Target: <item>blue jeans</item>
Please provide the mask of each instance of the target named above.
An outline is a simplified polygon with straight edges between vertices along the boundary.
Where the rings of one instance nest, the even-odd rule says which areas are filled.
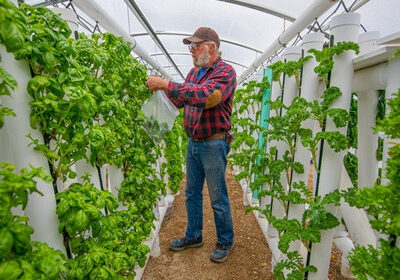
[[[226,157],[230,149],[230,145],[226,144],[224,139],[218,139],[196,142],[190,137],[187,148],[186,163],[186,178],[187,180],[185,192],[186,200],[186,207],[188,218],[186,237],[191,240],[197,239],[202,236],[203,218],[203,196],[202,192],[205,179],[206,179],[214,217],[218,239],[218,243],[225,244],[232,244],[234,235],[230,205],[225,178],[226,167],[227,163]]]

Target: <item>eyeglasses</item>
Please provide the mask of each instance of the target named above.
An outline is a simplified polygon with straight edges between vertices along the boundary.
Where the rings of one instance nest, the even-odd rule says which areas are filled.
[[[189,51],[193,49],[194,50],[196,51],[202,43],[203,43],[205,42],[202,42],[198,43],[192,43],[188,45]]]

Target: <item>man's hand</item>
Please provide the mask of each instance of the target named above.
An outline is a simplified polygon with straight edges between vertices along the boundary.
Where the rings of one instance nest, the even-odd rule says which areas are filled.
[[[151,76],[147,78],[146,86],[149,88],[150,92],[151,91],[161,90],[168,91],[168,81],[156,76]]]

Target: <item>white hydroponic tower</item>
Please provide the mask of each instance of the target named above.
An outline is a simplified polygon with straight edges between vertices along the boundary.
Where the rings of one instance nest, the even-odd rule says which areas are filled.
[[[101,32],[109,32],[122,37],[131,43],[133,56],[149,68],[148,73],[156,74],[177,82],[183,82],[192,65],[192,59],[186,45],[181,40],[190,35],[200,26],[209,26],[217,31],[221,40],[222,58],[233,66],[237,73],[239,89],[247,81],[255,79],[259,81],[268,76],[264,70],[277,61],[297,61],[313,48],[319,50],[339,42],[354,42],[360,45],[360,54],[348,51],[334,59],[334,66],[330,75],[330,86],[338,86],[343,94],[335,103],[335,107],[349,110],[353,91],[358,94],[358,147],[349,151],[358,156],[358,184],[360,188],[375,185],[379,168],[385,168],[388,157],[388,140],[382,135],[375,134],[371,128],[375,126],[378,100],[377,90],[385,90],[387,101],[400,87],[400,57],[390,58],[400,46],[400,2],[396,0],[286,0],[276,1],[168,0],[164,1],[134,0],[86,0],[60,1],[26,0],[27,5],[45,6],[61,14],[68,22],[71,29],[89,34]],[[351,270],[347,257],[356,245],[377,247],[380,234],[372,229],[369,217],[364,210],[351,207],[343,202],[339,207],[329,206],[329,210],[346,224],[321,232],[321,242],[313,244],[307,248],[299,241],[292,243],[290,249],[299,251],[306,264],[315,266],[319,272],[306,274],[307,279],[327,279],[333,242],[343,253],[341,274],[351,276]],[[30,134],[39,139],[40,135],[29,126],[30,100],[26,92],[26,86],[31,76],[27,63],[16,60],[1,47],[1,66],[16,78],[19,86],[12,99],[1,96],[0,103],[14,110],[18,117],[7,121],[7,125],[0,132],[0,158],[15,164],[19,170],[31,164],[48,168],[45,158],[27,145],[31,142],[24,136]],[[51,247],[65,251],[61,235],[57,232],[58,222],[55,211],[56,203],[52,186],[40,182],[38,187],[44,196],[32,195],[25,211],[35,232],[31,238],[48,243]],[[353,185],[343,165],[343,158],[347,150],[335,154],[327,145],[318,150],[318,161],[321,171],[314,183],[314,194],[323,196],[337,189],[345,190]],[[319,99],[325,89],[323,82],[314,71],[317,62],[313,57],[303,65],[300,92],[293,77],[281,77],[285,81],[282,89],[277,82],[271,82],[270,99],[274,100],[281,95],[284,105],[290,105],[295,96],[300,96],[311,102]],[[89,171],[95,179],[98,189],[102,185],[119,185],[123,179],[122,172],[113,166],[102,167],[100,171],[81,161],[73,167],[80,176]],[[166,194],[154,209],[156,216],[155,228],[145,242],[151,249],[152,256],[159,256],[159,241],[158,234],[164,215],[174,198],[172,194]],[[279,235],[260,212],[253,211],[272,251],[272,261],[273,265],[286,258],[278,248]],[[244,196],[244,204],[263,207],[272,203],[271,210],[276,217],[284,217],[284,208],[266,196],[260,199],[249,189],[250,180],[241,180]],[[298,144],[294,159],[309,169],[311,154]],[[300,220],[307,206],[291,205],[288,209],[288,218]],[[286,148],[285,143],[265,143],[263,148],[268,150],[273,145],[277,147],[277,158],[281,159]],[[383,136],[383,158],[380,162],[375,156],[378,145],[378,136]],[[265,109],[254,106],[240,117],[255,118],[257,112]],[[293,174],[292,181],[306,181],[308,174]],[[308,120],[303,127],[319,132],[314,122]],[[155,167],[159,171],[166,158],[160,157]],[[141,279],[143,268],[136,268],[136,279]],[[274,112],[262,112],[270,117],[274,117]],[[237,167],[233,170],[237,174],[243,171]],[[327,130],[334,124],[327,122]],[[339,130],[345,134],[346,126]],[[115,195],[117,190],[109,188]],[[254,138],[260,137],[256,132]]]

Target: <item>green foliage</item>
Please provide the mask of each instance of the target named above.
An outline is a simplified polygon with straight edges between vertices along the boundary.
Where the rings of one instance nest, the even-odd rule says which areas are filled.
[[[288,61],[286,62],[278,61],[268,67],[272,69],[272,80],[274,81],[278,81],[281,88],[283,91],[283,86],[282,82],[280,78],[283,73],[289,77],[294,76],[296,81],[297,87],[300,88],[300,72],[305,62],[306,62],[313,57],[311,56],[307,56],[305,57],[300,59],[296,61]]]
[[[274,279],[281,280],[289,279],[292,280],[300,280],[304,279],[304,274],[308,271],[313,272],[317,271],[316,267],[312,266],[308,266],[304,267],[302,258],[297,251],[292,252],[287,252],[287,259],[281,261],[276,264],[273,271],[274,275]],[[284,270],[288,269],[290,272],[285,279]]]
[[[110,192],[97,190],[92,184],[82,185],[74,182],[67,191],[57,195],[60,201],[57,206],[57,214],[60,220],[59,232],[65,230],[69,233],[71,251],[76,257],[67,261],[67,266],[69,270],[68,279],[83,279],[95,277],[104,277],[104,279],[120,279],[127,275],[135,276],[132,268],[138,262],[142,267],[146,259],[146,255],[149,251],[148,247],[141,244],[142,240],[148,236],[151,228],[154,215],[150,208],[131,205],[127,210],[115,211],[118,206],[116,198]],[[109,211],[109,215],[104,215],[104,206]]]
[[[63,253],[49,247],[44,243],[31,241],[30,237],[33,232],[33,228],[27,224],[28,218],[24,216],[19,216],[13,215],[11,209],[20,206],[25,209],[28,202],[28,196],[33,193],[41,194],[37,188],[35,180],[40,179],[46,182],[51,182],[50,176],[44,172],[42,168],[36,168],[30,165],[30,169],[23,168],[19,174],[14,172],[15,167],[3,161],[0,165],[0,275],[0,279],[59,279],[66,271],[64,264],[65,257]]]
[[[397,142],[400,135],[399,131],[400,127],[400,112],[399,108],[400,100],[400,90],[387,102],[391,112],[385,117],[379,121],[375,129],[380,132],[384,132],[389,139],[390,146],[388,151],[389,157],[387,161],[386,173],[386,177],[389,182],[385,185],[376,185],[360,189],[356,188],[351,188],[344,193],[345,200],[352,206],[363,209],[374,218],[370,221],[372,228],[389,237],[389,240],[380,239],[380,247],[376,249],[370,246],[368,248],[357,246],[350,256],[350,261],[354,274],[360,279],[394,279],[398,278],[398,267],[400,267],[400,251],[399,247],[395,245],[396,239],[400,234],[400,212],[398,207],[400,199],[399,191],[400,181],[400,143]]]
[[[381,239],[379,248],[377,249],[371,246],[366,247],[356,246],[349,257],[353,273],[358,279],[363,280],[371,279],[382,280],[393,280],[397,279],[400,272],[399,260],[400,258],[400,251],[398,247],[393,246],[390,244],[394,240],[387,241]]]
[[[393,59],[400,56],[400,48],[396,50],[392,56],[391,55],[389,59]]]
[[[14,48],[16,59],[28,61],[34,76],[28,83],[27,90],[32,99],[30,124],[32,128],[40,130],[44,139],[43,143],[29,135],[33,148],[44,154],[53,168],[53,180],[60,179],[75,178],[76,174],[71,168],[78,160],[86,160],[94,167],[100,167],[105,164],[114,165],[122,169],[124,180],[119,189],[120,204],[125,205],[127,210],[116,211],[118,204],[117,199],[107,192],[96,190],[87,177],[83,179],[83,184],[74,183],[66,192],[58,194],[59,203],[56,210],[60,220],[60,230],[70,245],[74,258],[67,261],[68,279],[119,279],[123,277],[133,278],[134,274],[133,270],[136,265],[144,266],[149,248],[141,243],[149,236],[155,216],[152,210],[161,194],[165,194],[165,183],[160,180],[154,167],[161,151],[149,137],[143,128],[144,118],[141,108],[150,93],[145,85],[147,69],[131,56],[131,48],[130,43],[111,34],[95,34],[90,38],[81,33],[78,39],[69,38],[71,31],[65,21],[48,9],[42,7],[36,8],[21,3],[20,10],[15,9],[23,19],[24,27],[23,43]],[[12,79],[1,72],[2,77],[1,92],[7,93],[16,86]],[[175,170],[170,182],[175,184],[181,174]],[[10,265],[18,272],[17,264],[13,259]],[[9,238],[9,234],[5,233],[5,240]],[[54,266],[54,274],[58,271]]]
[[[145,122],[144,123],[144,127],[147,133],[156,143],[162,140],[163,137],[169,132],[168,125],[166,122],[162,123],[160,123],[151,116],[150,118],[146,118]]]
[[[316,61],[320,63],[314,70],[323,80],[327,86],[329,83],[328,78],[328,74],[333,68],[334,63],[332,58],[341,54],[346,51],[353,50],[357,55],[359,52],[359,47],[356,43],[352,42],[338,42],[337,44],[329,48],[325,48],[322,50],[311,49],[307,52],[314,54]]]
[[[183,128],[183,116],[181,113],[177,118],[174,125],[172,129],[164,138],[165,141],[164,156],[168,162],[162,163],[162,174],[168,173],[168,187],[173,193],[177,193],[180,188],[180,183],[184,177],[184,173],[182,170],[184,164],[186,147],[187,145],[186,135]]]
[[[349,176],[353,185],[353,186],[357,187],[358,185],[358,157],[352,153],[350,152],[349,152],[344,156],[343,163],[344,161],[344,165]]]
[[[400,137],[400,88],[397,92],[393,94],[393,98],[389,99],[387,102],[388,106],[390,107],[390,111],[389,115],[377,123],[376,130],[379,131],[383,132],[390,136],[393,139],[399,139]]]
[[[13,77],[8,73],[0,66],[0,96],[2,95],[6,95],[11,96],[10,89],[14,91],[17,87],[17,83]],[[0,128],[2,128],[4,124],[4,117],[7,116],[16,116],[12,109],[5,107],[4,106],[0,104]],[[1,62],[1,58],[0,56],[0,60]]]
[[[18,50],[23,46],[24,42],[27,38],[26,29],[26,19],[23,13],[8,0],[0,0],[0,44],[5,45],[7,52],[14,52]]]
[[[13,53],[21,49],[27,36],[26,31],[26,20],[23,14],[11,3],[7,0],[0,0],[0,44],[5,46],[7,52]],[[3,95],[11,96],[11,90],[15,90],[17,87],[17,82],[13,77],[0,66],[0,96]],[[4,124],[4,116],[15,116],[15,113],[10,109],[0,104],[0,128],[2,128]],[[0,60],[1,62],[1,55]]]
[[[349,119],[347,131],[348,148],[352,147],[357,149],[358,145],[357,141],[358,139],[358,119],[357,115],[358,109],[358,104],[357,95],[358,94],[354,93],[352,95],[349,114]]]
[[[72,236],[90,229],[94,232],[101,230],[99,222],[102,215],[101,211],[106,206],[111,211],[117,208],[118,204],[116,199],[109,191],[101,191],[97,189],[91,184],[83,185],[75,183],[70,186],[68,191],[57,194],[56,198],[61,200],[57,205],[57,214],[61,222],[58,230],[63,233],[64,227],[69,235]]]
[[[292,181],[292,174],[296,173],[301,174],[305,172],[303,165],[294,161],[294,156],[299,143],[312,153],[313,162],[317,163],[317,150],[323,140],[335,153],[346,149],[348,142],[345,136],[336,129],[328,131],[325,124],[329,120],[338,128],[345,127],[350,119],[349,113],[343,109],[334,107],[335,100],[343,94],[338,87],[331,87],[326,90],[319,101],[309,102],[301,97],[295,97],[289,105],[282,104],[281,97],[265,102],[275,114],[268,119],[269,129],[263,129],[259,124],[258,104],[252,100],[261,100],[253,90],[254,83],[237,91],[236,109],[233,113],[233,125],[236,135],[232,148],[238,151],[229,157],[232,165],[239,167],[241,171],[236,176],[237,180],[245,179],[249,184],[251,190],[258,190],[262,184],[263,189],[258,192],[258,198],[268,196],[283,208],[284,217],[278,218],[272,215],[271,206],[267,204],[265,209],[258,207],[249,207],[246,212],[256,210],[264,214],[270,224],[278,231],[279,239],[278,247],[286,258],[274,266],[274,278],[279,279],[303,279],[305,271],[316,271],[316,267],[303,265],[304,261],[297,251],[288,251],[292,242],[321,242],[321,231],[334,228],[339,225],[339,221],[329,210],[328,205],[339,205],[342,195],[339,191],[335,191],[322,197],[313,195],[305,182]],[[280,78],[282,73],[290,76],[300,72],[303,63],[309,59],[309,57],[297,62],[278,62],[272,65],[273,73],[273,80],[281,83]],[[301,220],[291,219],[289,215],[289,205],[307,205]],[[257,132],[264,137],[268,144],[268,150],[259,149],[256,140],[252,137]],[[313,130],[304,127],[304,123],[310,120],[317,121],[322,131],[314,134]],[[350,43],[330,52],[331,56],[339,54],[347,48],[354,46]],[[278,153],[277,149],[278,143],[283,144],[278,147],[286,147]],[[250,116],[241,118],[242,113]],[[246,97],[250,93],[255,97]],[[251,113],[255,114],[255,118],[251,118]],[[316,164],[313,167],[319,172]]]
[[[378,90],[378,97],[377,112],[376,121],[378,122],[384,118],[385,117],[386,103],[385,90]]]

